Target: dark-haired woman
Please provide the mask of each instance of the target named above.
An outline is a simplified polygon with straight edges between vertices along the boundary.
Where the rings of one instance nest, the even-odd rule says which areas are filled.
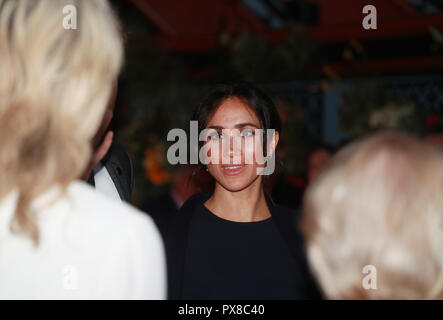
[[[264,193],[264,169],[268,164],[262,160],[274,154],[281,129],[280,119],[272,100],[261,90],[247,83],[230,85],[220,85],[213,87],[201,102],[194,116],[194,120],[198,120],[199,133],[205,130],[204,140],[200,146],[206,148],[207,162],[206,168],[215,180],[214,194],[193,196],[184,204],[176,218],[166,232],[165,242],[168,262],[169,298],[174,299],[305,299],[320,298],[309,272],[305,258],[302,240],[295,225],[293,211],[273,204]],[[275,129],[274,139],[267,139],[267,129]],[[262,136],[256,128],[264,131]]]

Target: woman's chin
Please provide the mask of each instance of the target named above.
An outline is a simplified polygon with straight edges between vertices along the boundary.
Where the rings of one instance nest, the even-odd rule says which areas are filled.
[[[227,186],[225,185],[223,186],[227,191],[232,192],[239,192],[247,188],[247,185],[239,186]]]
[[[225,189],[228,191],[233,192],[238,192],[243,190],[247,188],[252,185],[255,180],[255,179],[246,180],[244,179],[235,179],[237,180],[231,179],[224,179],[226,180],[222,182],[224,183],[220,183],[223,187]]]

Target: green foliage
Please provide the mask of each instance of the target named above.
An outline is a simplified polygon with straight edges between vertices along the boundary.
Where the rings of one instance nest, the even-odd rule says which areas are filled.
[[[280,45],[273,45],[264,37],[256,36],[246,33],[242,33],[231,39],[222,47],[217,52],[219,59],[217,59],[217,79],[236,80],[240,79],[256,83],[272,83],[286,81],[292,81],[303,72],[306,65],[315,54],[316,47],[307,37],[303,31],[289,35]]]

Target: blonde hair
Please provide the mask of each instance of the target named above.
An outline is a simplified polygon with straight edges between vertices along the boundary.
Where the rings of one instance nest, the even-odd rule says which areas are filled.
[[[396,133],[382,133],[352,144],[341,151],[334,157],[328,167],[308,189],[304,198],[304,208],[301,226],[306,238],[309,261],[326,297],[334,299],[443,299],[443,155],[437,150],[414,138]],[[376,289],[364,289],[363,284],[363,268],[369,264],[376,268]]]
[[[0,0],[0,200],[13,190],[18,190],[19,198],[11,226],[14,231],[23,231],[38,244],[38,231],[30,207],[34,199],[53,186],[59,185],[64,191],[71,181],[81,176],[90,158],[92,138],[96,132],[104,114],[114,81],[119,73],[123,57],[123,51],[119,25],[106,0]],[[68,5],[74,6],[77,12],[77,29],[64,29],[63,19],[67,16],[62,11]]]

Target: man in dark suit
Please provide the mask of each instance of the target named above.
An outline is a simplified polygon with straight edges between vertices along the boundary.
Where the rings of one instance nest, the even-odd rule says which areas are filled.
[[[133,185],[133,168],[131,159],[124,148],[116,142],[113,142],[109,150],[105,156],[94,168],[88,179],[88,183],[95,187],[99,191],[114,198],[130,203]]]
[[[82,178],[99,191],[113,198],[122,200],[130,203],[133,184],[133,168],[131,159],[124,148],[113,140],[114,134],[112,131],[107,131],[113,116],[118,85],[116,80],[112,95],[107,109],[104,115],[101,126],[93,140],[94,151],[89,165]]]

